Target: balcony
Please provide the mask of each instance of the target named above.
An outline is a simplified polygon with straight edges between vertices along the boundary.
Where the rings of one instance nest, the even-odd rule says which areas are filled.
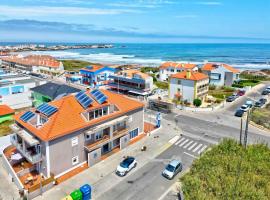
[[[13,132],[17,132],[21,130],[21,129],[18,125],[14,123],[15,124],[13,124],[9,126],[10,128]]]
[[[31,163],[33,164],[37,163],[41,161],[41,153],[37,153],[33,150],[30,150],[23,147],[24,146],[23,143],[25,141],[18,142],[18,141],[15,137],[15,135],[12,135],[10,138],[11,143],[15,146],[18,151]]]
[[[121,137],[127,134],[128,134],[128,130],[126,127],[121,129],[115,131],[114,133],[113,131],[113,139]]]
[[[100,139],[95,141],[95,142],[90,144],[86,146],[85,147],[90,151],[94,150],[101,147],[102,146],[107,143],[110,139],[111,138],[107,135],[104,135],[103,138]]]

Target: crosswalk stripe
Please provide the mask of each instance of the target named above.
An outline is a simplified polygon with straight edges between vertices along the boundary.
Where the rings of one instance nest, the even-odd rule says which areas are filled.
[[[188,139],[186,139],[186,140],[179,144],[179,147],[183,146],[185,144],[190,140]]]
[[[192,152],[196,152],[203,144],[199,144]]]
[[[183,148],[185,149],[186,148],[194,142],[195,141],[190,141],[190,142],[186,144]]]
[[[196,145],[197,145],[197,142],[196,142],[187,149],[190,150]]]
[[[182,138],[176,142],[175,145],[177,145],[186,138]]]
[[[198,154],[201,154],[207,147],[207,145],[203,146],[200,150],[199,152],[198,150]]]

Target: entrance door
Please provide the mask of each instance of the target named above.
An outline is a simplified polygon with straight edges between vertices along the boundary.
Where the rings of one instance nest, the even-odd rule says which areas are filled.
[[[104,145],[103,144],[102,153],[106,153],[110,150],[109,147],[109,143],[108,143]]]

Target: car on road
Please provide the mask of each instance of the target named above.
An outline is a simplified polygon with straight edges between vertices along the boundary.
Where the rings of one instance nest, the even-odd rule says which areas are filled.
[[[240,90],[236,93],[240,96],[246,95],[245,94],[245,90]]]
[[[254,105],[254,107],[257,107],[258,108],[263,106],[264,104],[260,101],[256,101]]]
[[[251,109],[253,106],[253,101],[249,100],[247,100],[245,104],[246,105],[250,107]]]
[[[226,101],[229,102],[233,102],[236,98],[234,96],[230,96],[226,98]]]
[[[246,112],[241,109],[237,109],[239,110],[236,110],[235,115],[237,117],[242,117],[244,114]]]
[[[242,111],[247,112],[250,108],[250,106],[245,104],[240,107],[240,108]]]
[[[183,167],[181,162],[179,160],[173,159],[175,160],[169,161],[171,162],[167,165],[162,173],[163,176],[171,180],[172,179],[180,172],[181,172]]]
[[[260,103],[261,101],[263,105],[267,102],[267,99],[263,98],[259,99]]]
[[[116,172],[116,174],[120,176],[124,176],[130,171],[137,166],[137,162],[135,158],[133,157],[128,157],[124,159],[118,166]]]
[[[261,94],[264,95],[268,95],[270,93],[270,89],[264,89]]]

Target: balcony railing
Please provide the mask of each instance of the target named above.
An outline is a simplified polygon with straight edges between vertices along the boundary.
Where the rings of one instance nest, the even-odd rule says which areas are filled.
[[[89,150],[93,150],[96,149],[100,147],[106,143],[110,140],[110,137],[108,135],[104,135],[103,138],[96,141],[95,142],[88,145],[85,147]]]
[[[12,131],[17,132],[21,130],[21,129],[18,125],[14,123],[15,124],[12,124],[8,127],[10,127]]]
[[[128,133],[128,129],[127,128],[124,128],[117,130],[114,132],[113,133],[113,137],[115,138],[116,137],[120,137],[126,135]]]
[[[11,142],[16,148],[27,160],[33,164],[37,163],[37,162],[41,161],[41,155],[40,153],[36,153],[34,154],[30,151],[25,150],[24,152],[23,145],[23,144],[18,142],[15,138],[11,136],[10,142],[11,140]]]

